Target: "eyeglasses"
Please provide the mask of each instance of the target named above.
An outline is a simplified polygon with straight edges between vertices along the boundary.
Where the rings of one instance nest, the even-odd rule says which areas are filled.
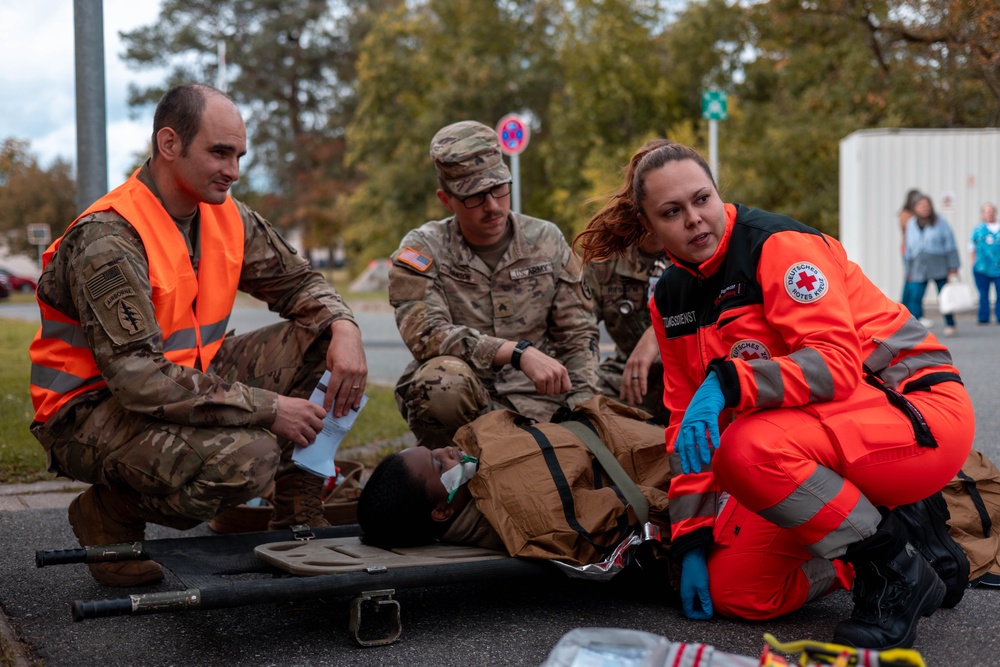
[[[490,195],[494,200],[498,200],[510,194],[511,186],[511,182],[506,182],[497,185],[488,190],[468,196],[463,198],[453,194],[451,196],[460,201],[466,208],[471,209],[477,208],[481,206],[485,203],[487,195]]]

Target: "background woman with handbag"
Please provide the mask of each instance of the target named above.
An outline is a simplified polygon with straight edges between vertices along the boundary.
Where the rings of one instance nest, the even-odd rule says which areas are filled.
[[[932,280],[936,283],[939,293],[946,283],[949,276],[956,274],[961,264],[954,236],[947,221],[935,212],[930,198],[923,194],[914,205],[915,214],[908,223],[905,240],[904,262],[906,269],[906,284],[904,288],[904,306],[929,329],[934,323],[924,316],[922,303],[928,282]],[[954,315],[949,313],[944,315],[944,336],[951,336],[956,334]]]

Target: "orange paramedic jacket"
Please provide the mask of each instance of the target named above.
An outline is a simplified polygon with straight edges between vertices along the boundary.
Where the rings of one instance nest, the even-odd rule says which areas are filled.
[[[665,437],[673,470],[681,470],[673,445],[688,404],[710,369],[717,372],[726,400],[720,426],[746,410],[791,407],[849,398],[867,373],[873,375],[887,386],[901,391],[908,382],[937,370],[957,373],[948,351],[899,304],[887,298],[847,256],[840,242],[788,217],[726,203],[727,227],[715,255],[696,268],[675,260],[658,282],[650,306],[664,367],[664,402],[672,417]],[[719,490],[710,470],[674,477],[669,490],[673,552],[678,556],[693,548],[711,544]]]
[[[156,196],[138,179],[136,171],[126,182],[94,203],[73,224],[92,213],[114,209],[139,233],[147,253],[153,304],[158,325],[162,332],[164,357],[176,364],[207,369],[223,341],[235,298],[243,262],[244,226],[237,206],[229,196],[221,205],[200,204],[200,225],[201,261],[197,277],[191,264],[186,243],[175,223]],[[32,366],[31,394],[37,422],[45,422],[76,395],[106,386],[78,321],[39,300],[42,324],[30,347]],[[58,248],[65,233],[43,253],[43,271]]]

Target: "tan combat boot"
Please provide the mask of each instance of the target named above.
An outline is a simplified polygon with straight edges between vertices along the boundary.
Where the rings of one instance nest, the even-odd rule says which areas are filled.
[[[137,516],[125,497],[113,490],[102,486],[91,486],[71,502],[68,509],[69,521],[82,547],[135,542],[144,539],[145,521]],[[89,567],[93,578],[102,585],[116,587],[138,586],[159,581],[165,577],[161,566],[149,559],[106,563],[90,563]]]
[[[268,530],[275,530],[303,523],[311,528],[321,528],[331,526],[325,517],[322,495],[323,478],[300,469],[295,469],[275,478],[275,485],[272,514],[268,524]]]

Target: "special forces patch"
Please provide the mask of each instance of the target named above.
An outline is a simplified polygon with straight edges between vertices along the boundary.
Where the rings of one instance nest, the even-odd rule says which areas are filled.
[[[733,345],[730,351],[730,358],[748,361],[759,360],[767,360],[771,359],[771,354],[765,345],[759,341],[751,339],[745,339],[739,341]]]
[[[117,315],[122,327],[130,334],[135,334],[145,330],[145,318],[135,305],[124,299],[118,301]]]
[[[138,334],[145,336],[151,335],[156,329],[152,305],[148,300],[140,287],[142,283],[129,261],[121,261],[105,267],[85,281],[86,290],[93,312],[107,336],[117,345],[129,343],[139,339]]]
[[[813,303],[825,296],[828,291],[828,282],[821,270],[813,264],[806,262],[798,262],[791,265],[785,273],[785,288],[790,297],[794,300],[801,303]]]

